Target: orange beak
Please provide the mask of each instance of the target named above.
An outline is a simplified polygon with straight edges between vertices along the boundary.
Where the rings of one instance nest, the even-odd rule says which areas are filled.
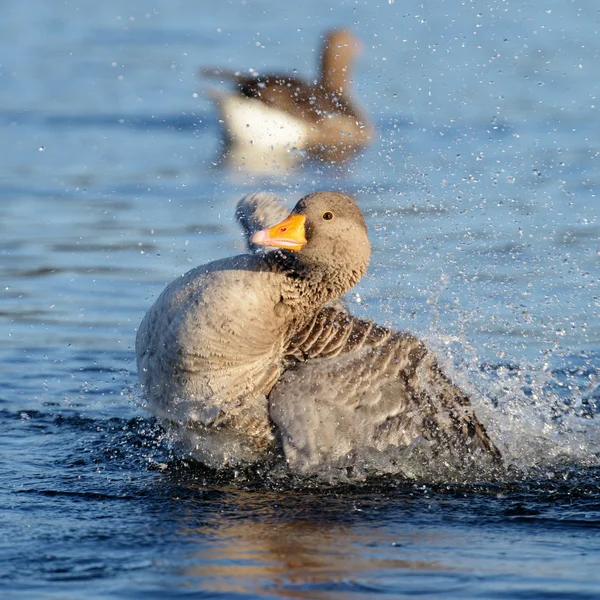
[[[303,215],[291,214],[288,218],[273,227],[256,232],[251,238],[251,242],[258,245],[282,248],[298,251],[307,243],[305,236],[305,223],[306,217]]]

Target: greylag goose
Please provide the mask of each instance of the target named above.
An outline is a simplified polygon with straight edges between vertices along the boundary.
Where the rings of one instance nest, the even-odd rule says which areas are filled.
[[[329,33],[325,38],[321,55],[321,69],[318,79],[310,83],[298,77],[279,74],[249,75],[218,69],[203,69],[203,74],[234,82],[238,91],[232,94],[213,90],[211,94],[217,101],[223,122],[228,150],[237,153],[284,151],[295,149],[304,151],[311,157],[336,162],[345,160],[367,145],[373,134],[373,129],[350,95],[352,67],[361,44],[348,30],[338,29]]]
[[[151,410],[184,441],[195,459],[213,468],[247,465],[279,456],[293,473],[317,473],[325,469],[349,468],[359,463],[408,476],[421,472],[414,465],[437,461],[466,472],[480,460],[490,467],[500,466],[501,454],[475,415],[469,398],[442,372],[433,354],[415,337],[354,316],[336,302],[365,275],[371,254],[366,224],[358,205],[350,197],[334,192],[316,192],[301,199],[287,218],[273,226],[283,213],[281,206],[265,195],[251,195],[240,202],[237,213],[252,246],[277,250],[236,256],[196,267],[170,284],[146,314],[137,332],[136,349],[139,376]]]

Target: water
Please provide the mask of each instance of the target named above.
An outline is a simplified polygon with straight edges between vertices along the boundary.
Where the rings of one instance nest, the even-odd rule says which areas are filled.
[[[600,261],[598,71],[600,12],[592,0],[576,2],[396,3],[195,3],[134,0],[128,3],[3,3],[0,25],[0,455],[0,589],[6,598],[264,597],[593,598],[600,596],[600,431],[598,427],[600,334],[598,268]],[[222,478],[178,459],[158,425],[143,411],[132,349],[137,323],[165,284],[192,266],[242,251],[244,245],[231,213],[242,194],[262,188],[294,201],[309,191],[334,188],[353,193],[366,213],[375,255],[369,274],[349,298],[353,311],[426,338],[461,385],[472,393],[477,410],[510,461],[525,473],[519,480],[458,485],[382,480],[341,487],[274,479],[267,473]],[[340,169],[308,168],[262,176],[217,168],[219,123],[195,73],[201,65],[268,70],[287,65],[314,73],[316,39],[326,28],[351,25],[367,46],[356,72],[357,92],[378,126],[379,140],[354,163]]]

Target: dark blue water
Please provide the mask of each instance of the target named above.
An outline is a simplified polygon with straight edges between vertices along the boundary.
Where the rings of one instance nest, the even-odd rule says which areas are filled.
[[[600,10],[592,0],[565,2],[325,3],[130,1],[47,3],[3,2],[0,13],[0,594],[7,598],[208,597],[371,598],[600,598],[600,284],[600,211],[597,198],[600,149]],[[366,214],[375,256],[369,273],[348,299],[354,311],[423,337],[473,399],[478,414],[520,476],[514,480],[450,485],[380,479],[343,487],[279,479],[262,472],[216,475],[181,459],[144,408],[137,382],[133,345],[138,322],[164,285],[192,266],[243,251],[242,238],[233,219],[233,208],[242,194],[260,189],[280,194],[291,203],[312,190],[337,189],[354,194]],[[271,70],[289,66],[313,74],[319,36],[331,26],[351,26],[367,46],[357,66],[355,88],[378,128],[378,140],[355,162],[337,170],[313,167],[261,175],[218,167],[219,122],[196,73],[200,65]]]

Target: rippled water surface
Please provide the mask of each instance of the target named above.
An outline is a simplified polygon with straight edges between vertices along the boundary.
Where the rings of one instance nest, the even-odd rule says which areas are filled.
[[[130,1],[48,3],[3,2],[0,23],[0,519],[0,591],[5,598],[210,597],[371,598],[596,598],[600,596],[599,266],[600,262],[599,178],[600,12],[593,0],[562,2],[325,3]],[[178,458],[158,425],[145,413],[137,382],[133,346],[138,322],[164,285],[192,266],[244,251],[232,210],[242,194],[259,189],[275,192],[292,203],[309,191],[332,188],[353,194],[366,214],[375,254],[369,274],[348,298],[354,312],[418,334],[435,348],[453,377],[472,394],[478,415],[521,476],[518,480],[449,485],[383,480],[338,486],[274,479],[267,473],[215,475]],[[209,66],[265,70],[296,67],[302,73],[314,73],[318,38],[328,27],[351,26],[366,44],[354,78],[356,91],[378,127],[378,140],[353,163],[337,169],[308,165],[298,170],[259,174],[218,167],[219,123],[196,69]]]

